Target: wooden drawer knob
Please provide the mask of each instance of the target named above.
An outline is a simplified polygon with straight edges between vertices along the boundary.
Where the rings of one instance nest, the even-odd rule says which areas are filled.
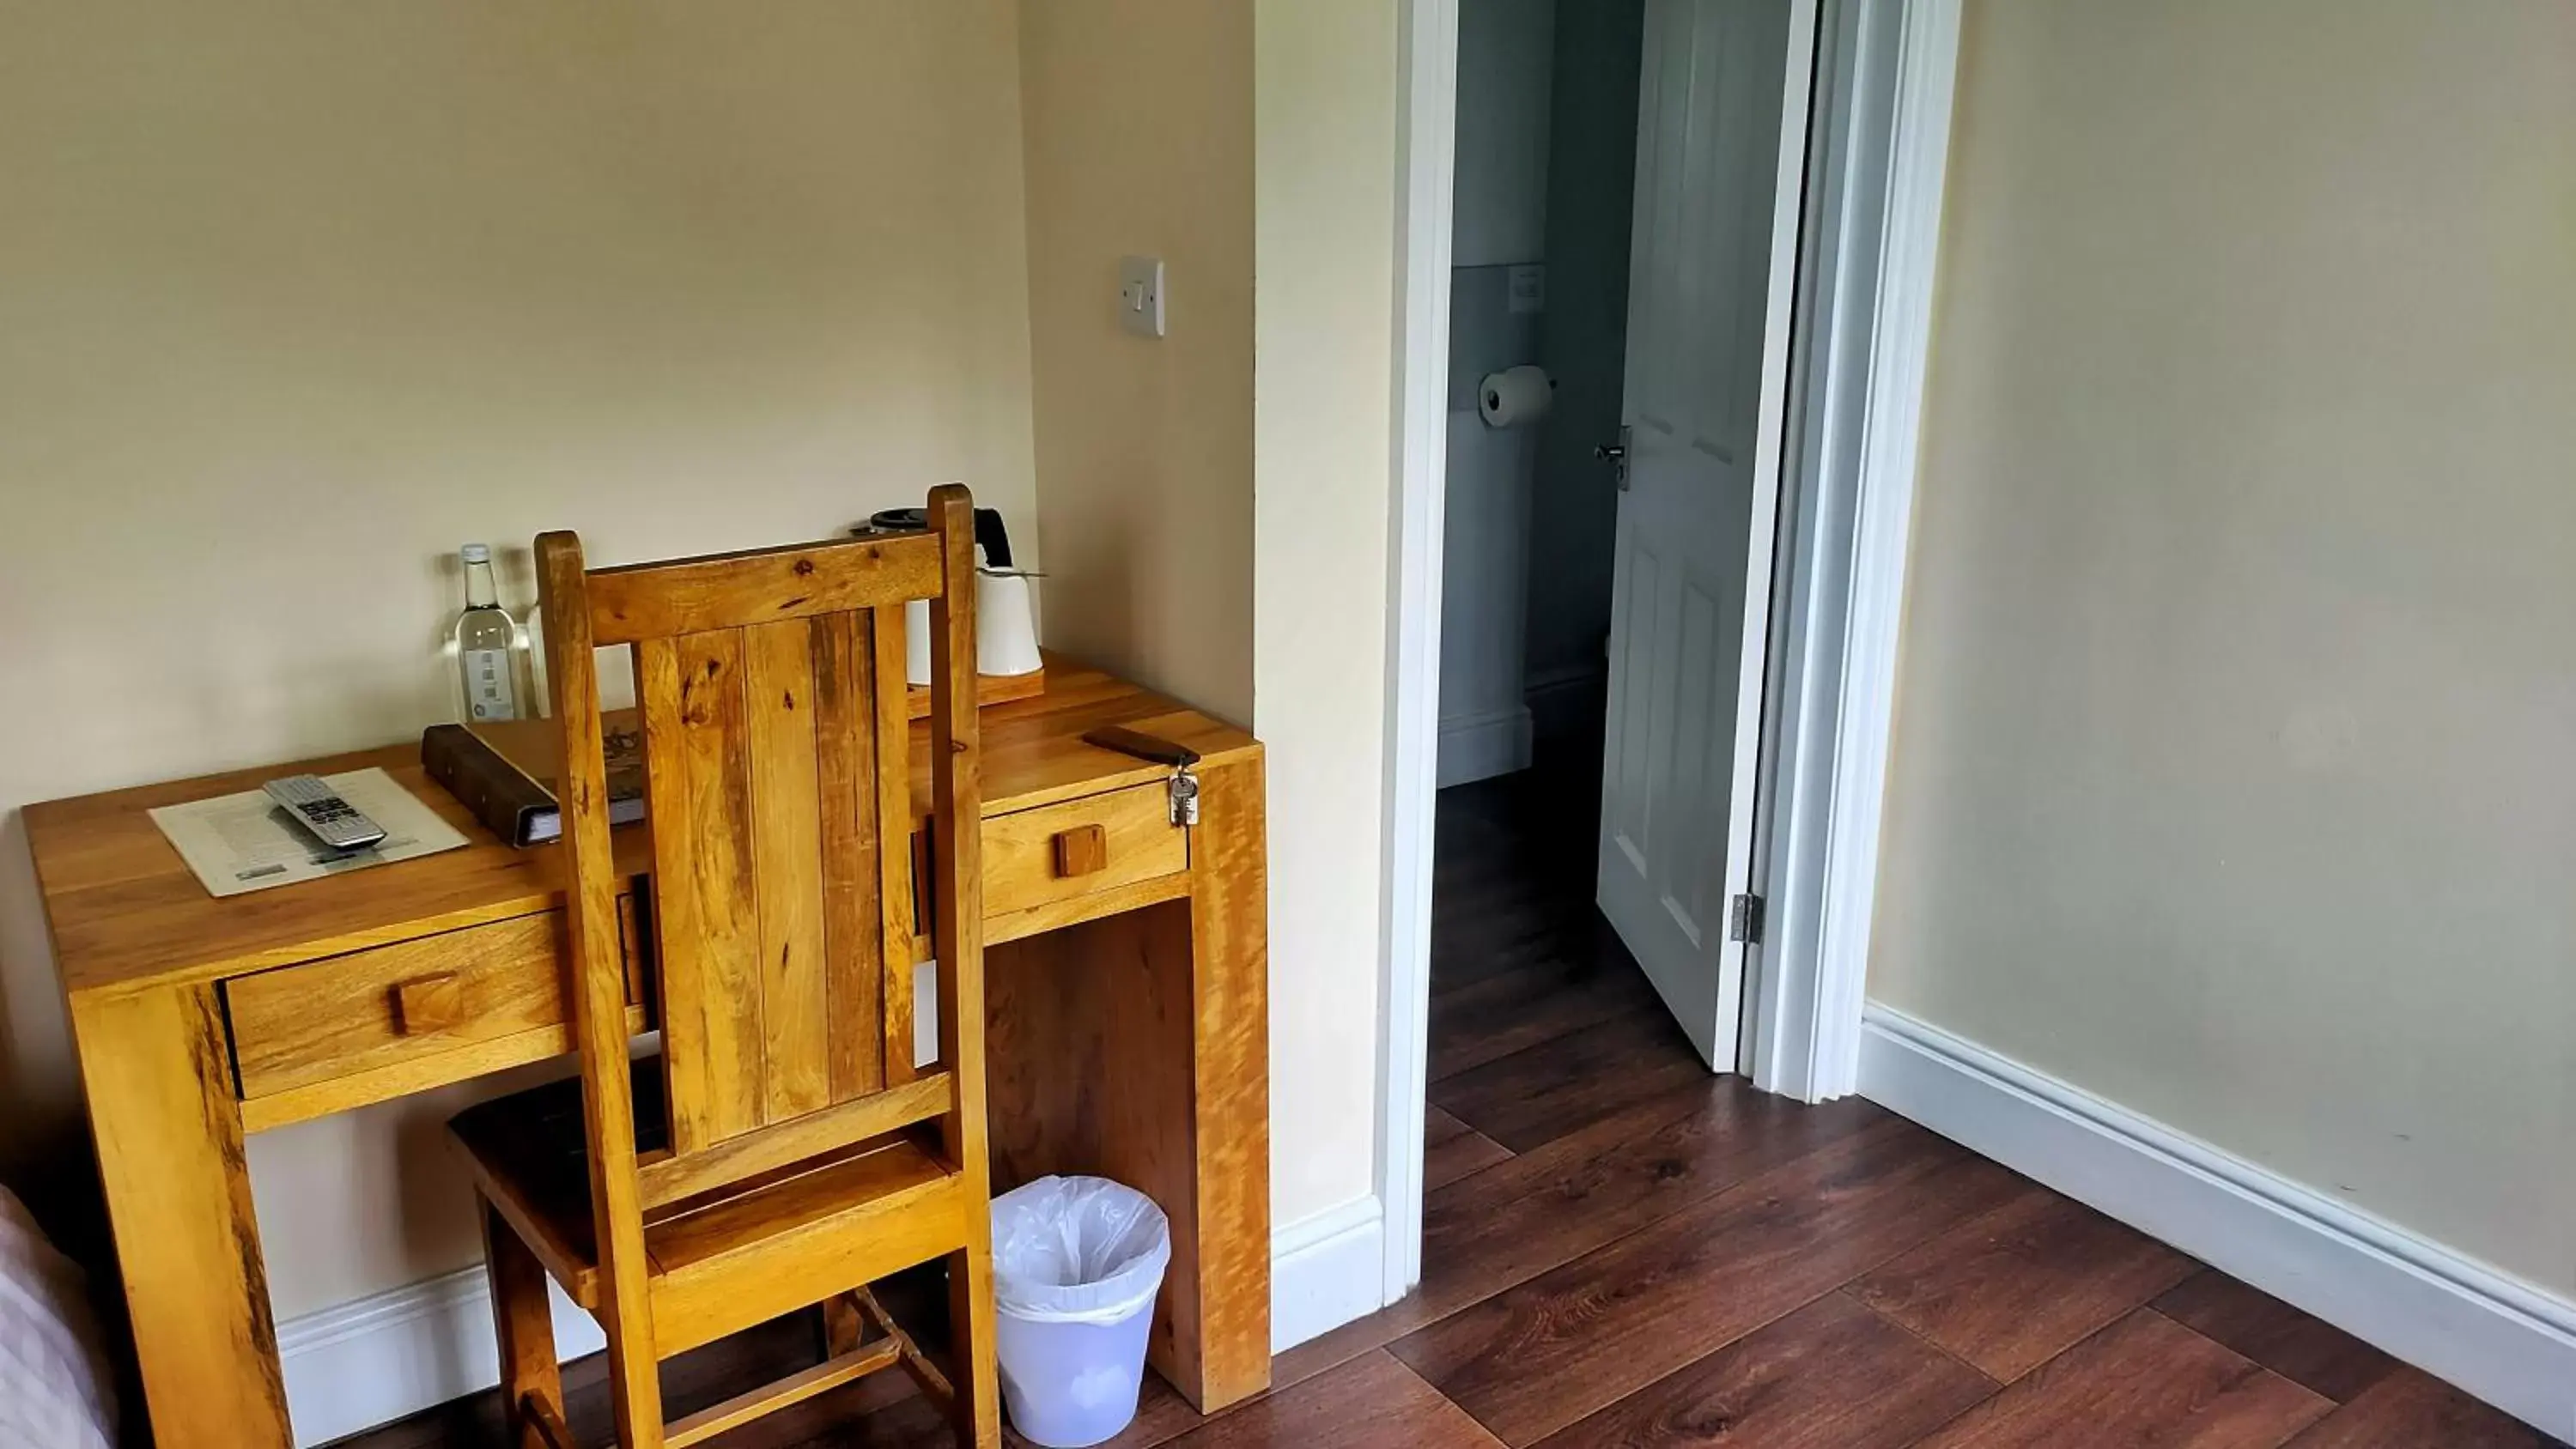
[[[394,988],[397,1030],[403,1035],[411,1036],[450,1029],[460,1022],[463,1014],[461,979],[456,973],[439,973],[400,982]]]
[[[1052,838],[1055,872],[1059,878],[1072,878],[1105,870],[1110,862],[1105,826],[1095,823],[1077,826],[1055,834]]]

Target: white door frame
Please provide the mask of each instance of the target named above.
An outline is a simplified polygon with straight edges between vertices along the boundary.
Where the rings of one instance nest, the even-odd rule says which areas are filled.
[[[1781,481],[1779,570],[1769,664],[1779,715],[1764,728],[1769,829],[1755,862],[1767,943],[1748,957],[1742,1039],[1755,1086],[1814,1102],[1854,1089],[1862,1007],[1956,54],[1960,0],[1822,0]],[[1384,844],[1390,871],[1382,933],[1377,1190],[1385,1215],[1384,1301],[1393,1302],[1420,1280],[1434,819],[1458,0],[1405,0],[1401,16],[1393,530]]]

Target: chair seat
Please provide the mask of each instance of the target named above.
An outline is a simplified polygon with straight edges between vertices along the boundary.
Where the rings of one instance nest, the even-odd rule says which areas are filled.
[[[645,1244],[659,1342],[665,1355],[704,1343],[966,1246],[971,1200],[963,1174],[899,1131],[721,1192],[671,1204],[647,1214]],[[458,1114],[448,1125],[472,1165],[479,1189],[576,1303],[595,1314],[600,1310],[599,1273],[579,1078],[570,1078],[492,1100]],[[663,1087],[657,1061],[637,1062],[633,1077],[639,1153],[657,1153],[667,1145]]]

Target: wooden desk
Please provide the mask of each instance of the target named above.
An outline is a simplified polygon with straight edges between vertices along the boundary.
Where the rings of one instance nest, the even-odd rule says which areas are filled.
[[[156,1442],[164,1449],[290,1445],[262,1255],[243,1158],[243,1135],[564,1054],[569,1016],[555,850],[506,847],[425,776],[410,745],[34,805],[24,811],[74,1032]],[[1052,660],[1045,695],[983,710],[990,1067],[995,1189],[1050,1172],[1097,1172],[1141,1187],[1170,1214],[1175,1248],[1152,1339],[1152,1362],[1190,1400],[1210,1410],[1267,1387],[1269,1287],[1266,921],[1262,749],[1249,735],[1097,671]],[[281,774],[381,766],[472,837],[463,850],[229,899],[209,897],[145,815],[152,807],[246,789]],[[1187,743],[1204,754],[1201,824],[1174,835],[1162,815],[1166,769],[1079,743],[1083,731],[1114,721]],[[441,975],[440,1010],[404,1019],[405,984]],[[621,857],[645,874],[649,844],[641,827],[619,832]],[[637,1025],[650,1025],[649,971],[638,971]],[[1070,831],[1078,845],[1060,861],[1056,838]]]

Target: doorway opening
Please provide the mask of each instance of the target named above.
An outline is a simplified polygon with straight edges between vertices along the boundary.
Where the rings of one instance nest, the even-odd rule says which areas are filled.
[[[1618,405],[1627,488],[1609,479],[1610,588],[1598,711],[1556,712],[1575,692],[1530,662],[1532,582],[1574,554],[1584,523],[1535,505],[1488,515],[1519,520],[1520,654],[1487,646],[1486,659],[1519,660],[1531,769],[1505,768],[1442,798],[1440,717],[1458,646],[1442,636],[1461,525],[1444,514],[1472,474],[1448,470],[1447,444],[1465,428],[1451,384],[1478,323],[1451,324],[1453,224],[1468,225],[1460,196],[1482,196],[1460,110],[1477,106],[1478,5],[1537,5],[1537,0],[1408,0],[1405,13],[1393,618],[1379,1160],[1385,1304],[1427,1278],[1425,1172],[1453,1131],[1429,1105],[1466,1089],[1431,1090],[1435,973],[1443,980],[1442,1071],[1505,1045],[1495,1026],[1530,1035],[1604,1007],[1555,996],[1556,1013],[1513,1010],[1497,950],[1550,951],[1561,984],[1610,983],[1627,960],[1701,1089],[1822,1103],[1856,1090],[1876,857],[1959,28],[1958,0],[1631,0],[1635,54],[1626,304],[1591,309],[1620,320]],[[1545,8],[1549,122],[1506,116],[1525,166],[1538,129],[1551,171],[1558,114],[1583,83],[1558,84],[1558,51],[1607,8],[1589,1]],[[1601,445],[1578,411],[1556,448],[1533,432],[1527,474],[1496,473],[1534,499],[1567,475],[1542,473],[1549,457]],[[1561,311],[1584,282],[1550,267],[1538,295]],[[1483,1131],[1450,1159],[1514,1149]],[[1723,146],[1759,126],[1773,139],[1767,174],[1760,145]]]
[[[1458,28],[1435,844],[1431,932],[1426,1187],[1469,1163],[1584,1128],[1673,1082],[1736,1069],[1745,946],[1757,923],[1750,884],[1789,313],[1814,9],[1789,0],[1460,0]]]

